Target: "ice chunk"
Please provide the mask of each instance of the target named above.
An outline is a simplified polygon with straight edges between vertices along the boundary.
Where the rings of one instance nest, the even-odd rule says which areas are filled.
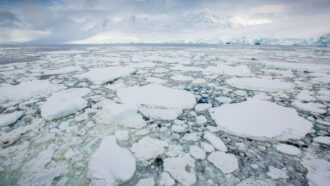
[[[170,176],[167,172],[162,172],[164,173],[161,173],[159,184],[161,186],[171,186],[175,184],[175,182]]]
[[[215,67],[207,67],[204,72],[206,73],[223,74],[233,76],[249,76],[251,73],[248,67],[244,65],[235,66],[231,66],[222,64]]]
[[[154,186],[155,184],[154,179],[152,178],[146,178],[139,180],[139,182],[134,186]]]
[[[72,72],[80,71],[83,70],[79,67],[73,66],[66,66],[68,67],[61,68],[54,70],[48,70],[43,73],[43,75],[61,74],[71,73]]]
[[[223,105],[223,106],[210,109],[210,113],[213,119],[220,128],[225,131],[234,135],[263,140],[272,139],[282,140],[291,139],[299,139],[305,136],[312,128],[312,123],[300,117],[294,109],[283,107],[271,102],[261,100],[257,98],[252,98],[247,101],[239,103]]]
[[[196,118],[196,122],[199,124],[203,124],[207,122],[207,120],[204,116],[200,115],[202,116],[197,116]]]
[[[115,80],[121,77],[127,76],[136,71],[134,68],[128,67],[108,67],[104,68],[96,68],[92,69],[88,72],[81,75],[81,77],[86,78],[95,84],[102,84],[111,81]]]
[[[301,91],[296,97],[296,99],[306,101],[315,101],[315,98],[314,97],[310,95],[310,92],[303,90],[305,91]]]
[[[0,127],[5,126],[7,126],[14,123],[20,118],[21,118],[24,112],[22,111],[16,111],[16,112],[5,114],[1,114],[0,117]]]
[[[89,89],[83,88],[73,88],[75,89],[70,89],[55,93],[50,97],[48,98],[46,102],[42,104],[41,109],[41,116],[47,120],[51,120],[66,116],[76,112],[86,107],[87,105],[87,101],[81,97],[89,93],[90,91]]]
[[[212,107],[212,106],[213,105],[204,103],[202,104],[198,104],[195,106],[195,110],[199,112],[203,111]]]
[[[196,159],[205,159],[206,155],[206,154],[200,147],[196,146],[190,146],[190,148],[189,152],[193,158],[194,157]]]
[[[214,147],[208,143],[202,142],[201,141],[201,145],[206,152],[211,152],[215,151]]]
[[[284,82],[279,80],[273,80],[257,78],[233,78],[226,81],[227,84],[234,87],[244,89],[258,90],[263,91],[272,91],[289,90],[294,88],[294,84],[288,82]]]
[[[313,139],[314,141],[315,142],[323,144],[330,145],[330,137],[324,136],[320,136],[318,137],[317,137]]]
[[[173,120],[177,118],[182,112],[182,109],[172,108],[163,108],[147,107],[143,107],[143,106],[139,108],[139,110],[143,115],[154,119],[167,120]]]
[[[0,87],[0,102],[9,101],[7,100],[12,100],[16,101],[26,99],[37,96],[50,93],[55,92],[64,87],[60,85],[55,85],[51,84],[48,80],[32,80],[34,81],[23,82],[17,85],[12,86],[14,85],[5,84]]]
[[[168,145],[166,142],[156,139],[150,138],[148,135],[132,145],[131,150],[134,154],[137,159],[141,161],[144,161],[152,159],[157,157],[165,152],[165,147],[169,146]]]
[[[249,178],[244,180],[238,184],[236,185],[239,186],[272,186],[272,185],[266,182],[261,180],[257,180],[252,178]]]
[[[130,128],[134,128],[139,129],[145,126],[147,124],[146,123],[143,119],[142,115],[139,114],[137,106],[129,104],[118,104],[110,101],[106,104],[103,107],[95,116],[95,119],[103,123],[115,125],[119,125]]]
[[[209,132],[206,132],[204,136],[204,138],[210,142],[214,147],[216,149],[220,151],[226,152],[227,150],[227,148],[221,139]]]
[[[128,131],[121,130],[117,130],[115,133],[116,138],[119,140],[127,140],[129,138],[129,134]]]
[[[125,88],[118,90],[117,95],[123,102],[141,105],[145,105],[151,107],[158,107],[172,108],[189,109],[193,107],[196,103],[195,98],[193,94],[183,90],[179,90],[170,88],[155,84],[145,86],[141,87],[133,87]]]
[[[328,186],[330,181],[330,165],[329,161],[323,159],[319,159],[312,157],[305,157],[302,162],[302,165],[308,169],[307,178],[310,186]]]
[[[192,81],[193,80],[192,77],[188,76],[178,75],[174,76],[172,76],[171,79],[178,81]]]
[[[188,155],[187,157],[187,155],[183,157],[171,158],[166,158],[164,161],[164,170],[170,173],[174,179],[175,179],[182,184],[186,186],[192,185],[196,182],[196,178],[193,172],[189,172],[186,170],[190,170],[191,171],[194,166],[194,160]]]
[[[96,152],[92,155],[88,165],[89,169],[89,173],[88,174],[91,179],[91,185],[118,185],[130,179],[134,174],[136,168],[136,164],[135,159],[131,153],[127,150],[117,145],[116,140],[114,136],[106,136],[102,141]]]
[[[285,179],[290,178],[287,175],[286,171],[270,166],[269,168],[269,172],[267,172],[267,175],[273,179],[281,179],[279,178]]]
[[[326,106],[322,104],[310,102],[308,103],[304,103],[300,101],[296,100],[292,103],[293,106],[298,108],[304,111],[318,113],[322,114],[327,112],[326,110]]]
[[[285,144],[280,144],[276,146],[276,149],[281,152],[286,154],[293,155],[299,155],[301,154],[301,150],[298,148],[294,146]]]
[[[176,125],[172,125],[171,130],[171,131],[176,132],[182,132],[186,129],[186,125],[174,124]]]
[[[239,167],[237,158],[232,154],[228,154],[223,152],[217,151],[215,151],[210,154],[207,159],[225,174],[231,173],[238,169]]]

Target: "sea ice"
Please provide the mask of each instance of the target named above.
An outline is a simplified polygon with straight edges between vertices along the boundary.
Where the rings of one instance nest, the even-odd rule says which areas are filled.
[[[159,184],[161,186],[171,186],[175,184],[175,182],[167,172],[162,172],[164,173],[161,173]]]
[[[182,109],[172,108],[161,108],[149,107],[141,106],[139,109],[139,110],[143,115],[154,119],[167,120],[174,120],[182,113]]]
[[[106,136],[102,141],[96,152],[92,155],[88,165],[89,169],[89,176],[91,179],[91,185],[118,185],[130,179],[134,174],[136,168],[136,164],[135,159],[131,153],[127,150],[117,145],[116,140],[114,136]]]
[[[206,132],[204,136],[204,138],[210,142],[213,146],[216,149],[220,151],[226,152],[227,150],[227,148],[221,139],[209,132]]]
[[[199,147],[194,145],[195,146],[190,146],[189,152],[192,157],[196,159],[205,159],[206,155],[205,151],[203,150]]]
[[[222,64],[220,65],[215,66],[217,67],[207,67],[204,72],[206,73],[223,74],[233,76],[247,76],[251,75],[251,73],[248,67],[244,65],[235,66],[231,66]]]
[[[218,151],[215,151],[210,154],[207,159],[214,165],[219,169],[225,174],[231,173],[238,169],[239,167],[237,158],[232,154],[230,154]]]
[[[52,84],[47,80],[32,80],[34,81],[23,82],[17,85],[3,84],[0,88],[0,103],[12,100],[16,101],[26,99],[37,96],[50,93],[55,92],[63,88],[63,86],[61,85],[56,85]]]
[[[307,177],[310,186],[327,186],[329,185],[330,177],[330,165],[329,161],[312,157],[305,157],[302,162],[302,165],[307,168],[308,172],[306,177]]]
[[[330,145],[330,137],[324,136],[321,136],[314,138],[313,141],[319,143],[323,144]]]
[[[196,182],[196,178],[193,172],[191,172],[195,165],[194,159],[193,159],[188,155],[183,156],[185,157],[170,158],[166,158],[164,161],[164,170],[170,173],[172,177],[182,184],[183,185],[188,186],[192,185]]]
[[[174,76],[172,76],[171,79],[178,81],[192,81],[193,80],[192,77],[188,76],[178,75]]]
[[[139,114],[137,106],[129,104],[118,104],[110,101],[103,106],[101,110],[97,112],[97,113],[94,117],[97,121],[108,124],[115,125],[119,125],[130,128],[134,128],[139,129],[145,126],[147,124],[146,123],[143,119],[142,115]]]
[[[141,87],[135,87],[123,88],[117,91],[117,95],[123,102],[128,103],[140,105],[147,105],[145,106],[160,108],[158,107],[170,108],[191,109],[196,104],[195,98],[193,94],[183,90],[179,90],[170,88],[155,84],[145,86]]]
[[[16,112],[5,114],[1,114],[0,117],[0,127],[7,126],[14,123],[20,118],[21,118],[24,113],[23,111],[16,111]]]
[[[327,112],[326,110],[326,106],[322,104],[312,102],[304,103],[300,101],[296,100],[291,104],[295,107],[304,111],[318,113],[322,114]]]
[[[227,80],[226,83],[231,86],[242,89],[247,89],[265,91],[274,91],[289,90],[294,88],[294,84],[288,82],[284,82],[279,80],[274,80],[258,78],[234,78]]]
[[[139,182],[134,186],[154,186],[155,184],[154,179],[152,178],[143,178],[145,179],[140,179]]]
[[[142,161],[144,161],[152,159],[157,157],[165,152],[165,147],[169,146],[168,145],[166,142],[156,139],[151,138],[148,136],[146,136],[138,141],[138,142],[133,144],[131,148],[131,151],[134,152],[135,157],[139,160]]]
[[[202,104],[198,104],[195,106],[195,110],[199,112],[203,111],[212,107],[212,105],[208,103],[204,103]]]
[[[272,186],[272,185],[266,182],[261,180],[257,180],[252,178],[247,178],[249,179],[246,179],[237,184],[237,186]]]
[[[261,100],[256,97],[244,102],[224,105],[220,107],[212,108],[209,110],[213,119],[220,128],[224,131],[238,136],[249,137],[262,140],[269,139],[285,140],[288,139],[299,139],[305,136],[309,132],[311,131],[313,125],[308,121],[300,117],[294,109],[283,107],[271,102]]]
[[[276,149],[280,152],[291,155],[299,155],[301,154],[301,150],[298,148],[294,146],[285,144],[280,144],[276,146]]]
[[[301,91],[296,97],[296,99],[304,101],[315,101],[315,98],[312,96],[311,96],[310,92],[309,92],[305,90],[303,91]]]
[[[267,175],[273,179],[284,179],[288,178],[286,171],[270,166],[269,168],[269,172],[267,172]]]
[[[118,79],[118,78],[130,75],[130,74],[135,72],[135,69],[130,67],[108,67],[104,68],[96,68],[89,70],[89,72],[82,74],[81,77],[86,78],[95,84],[102,84]]]
[[[87,101],[81,97],[84,96],[90,92],[90,90],[85,88],[74,88],[72,89],[68,89],[60,92],[54,93],[51,97],[47,98],[47,101],[41,105],[41,116],[47,120],[51,120],[66,116],[76,112],[86,107],[87,105]]]

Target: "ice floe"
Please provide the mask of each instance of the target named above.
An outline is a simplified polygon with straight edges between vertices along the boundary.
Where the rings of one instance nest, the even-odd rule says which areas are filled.
[[[273,179],[285,179],[289,178],[286,172],[287,171],[270,166],[269,168],[269,172],[268,170],[267,175]]]
[[[270,102],[258,99],[259,98],[252,98],[247,101],[239,103],[223,105],[223,106],[210,109],[210,113],[213,119],[222,130],[237,136],[249,137],[257,139],[275,139],[279,140],[294,139],[299,139],[304,137],[312,128],[312,123],[300,117],[294,109],[280,106],[275,103]]]
[[[136,165],[135,159],[131,153],[127,150],[117,145],[116,140],[114,136],[106,136],[102,141],[96,152],[92,155],[88,165],[89,170],[89,176],[91,180],[91,185],[118,185],[130,179],[135,173]]]
[[[166,142],[146,136],[138,141],[138,142],[133,144],[131,148],[131,151],[134,152],[135,157],[139,160],[142,161],[144,161],[152,159],[157,157],[165,152],[165,147],[169,146],[168,145]]]
[[[242,89],[247,89],[263,91],[276,91],[287,90],[291,90],[294,88],[294,84],[291,83],[278,80],[273,80],[261,78],[234,78],[227,80],[226,83],[231,86]]]
[[[0,127],[5,126],[6,126],[10,125],[14,123],[19,119],[21,118],[24,113],[23,111],[17,111],[15,112],[14,112],[6,114],[0,114]]]
[[[193,160],[189,155],[186,155],[182,157],[172,158],[166,158],[164,161],[164,170],[168,172],[172,177],[183,185],[187,186],[192,185],[196,182],[196,178],[194,172],[192,171],[195,166],[194,158]]]
[[[97,121],[108,124],[114,125],[118,125],[130,128],[134,128],[139,129],[145,126],[146,124],[142,116],[138,113],[138,109],[136,105],[128,104],[118,104],[111,101],[106,103],[105,104],[101,110],[97,112],[97,113],[94,117]]]
[[[232,154],[230,154],[218,151],[215,151],[210,154],[207,159],[214,165],[219,169],[225,174],[231,173],[238,169],[239,167],[237,158]]]
[[[317,137],[313,139],[314,141],[315,142],[327,145],[330,145],[330,137],[326,136],[320,136],[318,137]]]
[[[295,107],[304,111],[318,113],[322,114],[327,112],[326,107],[325,105],[318,103],[311,102],[305,103],[304,103],[300,101],[296,100],[291,104]]]
[[[325,160],[326,159],[321,159],[310,156],[308,156],[304,158],[302,162],[302,165],[307,168],[308,172],[306,178],[307,176],[308,181],[311,186],[326,186],[329,184],[330,176],[330,165],[329,161]]]
[[[222,140],[213,134],[209,132],[206,132],[204,136],[204,138],[210,142],[213,146],[216,149],[220,151],[226,152],[227,151],[227,147],[225,145]]]
[[[53,94],[51,97],[47,98],[47,101],[41,105],[41,116],[45,118],[47,120],[51,120],[66,116],[76,112],[86,107],[88,103],[85,99],[81,98],[90,92],[90,90],[85,88],[75,88],[73,89],[69,89]]]
[[[196,159],[205,159],[206,155],[206,154],[203,149],[200,148],[200,147],[193,145],[195,146],[190,146],[189,152],[192,157]]]
[[[118,79],[118,78],[130,75],[130,74],[135,72],[135,69],[130,67],[109,67],[105,68],[98,68],[90,69],[88,72],[81,75],[80,76],[87,79],[95,84],[102,84]]]
[[[276,148],[279,152],[284,153],[290,155],[299,155],[301,154],[301,150],[298,148],[294,146],[285,144],[280,144],[276,146]]]
[[[146,178],[139,180],[139,182],[134,186],[154,186],[155,184],[154,179],[152,178]]]

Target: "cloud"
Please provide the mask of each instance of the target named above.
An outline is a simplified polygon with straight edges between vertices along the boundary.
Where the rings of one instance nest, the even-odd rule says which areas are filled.
[[[0,29],[3,36],[12,36],[0,38],[2,43],[16,41],[38,43],[81,43],[94,42],[98,43],[127,42],[161,42],[181,40],[194,40],[216,38],[225,38],[246,36],[251,37],[256,35],[278,37],[314,37],[320,34],[330,32],[330,27],[327,23],[330,18],[330,4],[328,0],[313,0],[290,1],[280,0],[275,1],[265,0],[239,0],[235,1],[225,0],[91,0],[49,1],[27,0],[25,1],[1,1],[0,6]],[[17,33],[20,39],[14,39],[13,34]],[[24,30],[28,33],[23,34]]]

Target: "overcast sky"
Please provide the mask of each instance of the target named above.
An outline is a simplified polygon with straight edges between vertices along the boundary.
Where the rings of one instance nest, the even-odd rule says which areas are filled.
[[[59,0],[55,1],[47,0],[40,1],[34,0],[19,1],[15,0],[0,0],[0,43],[26,42],[50,44],[57,43],[115,43],[142,42],[151,43],[208,40],[216,38],[223,40],[240,37],[255,38],[261,37],[282,38],[303,38],[316,37],[330,32],[330,0],[220,0]]]

